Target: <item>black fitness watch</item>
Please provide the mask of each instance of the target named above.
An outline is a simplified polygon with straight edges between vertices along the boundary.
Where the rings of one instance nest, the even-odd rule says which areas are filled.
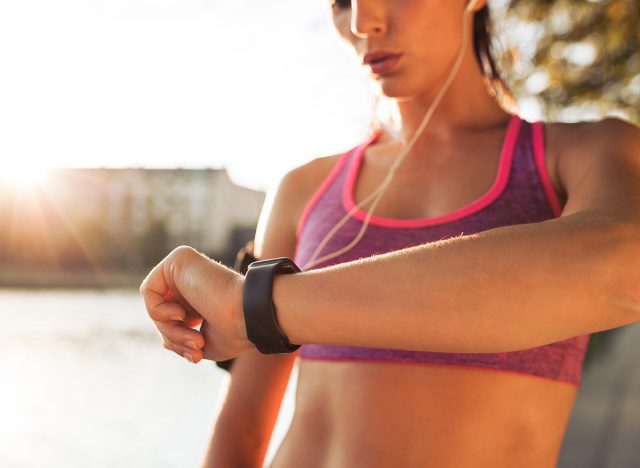
[[[290,353],[298,349],[299,345],[291,344],[288,338],[282,330],[278,322],[272,298],[273,280],[275,274],[289,274],[301,271],[298,267],[290,258],[281,257],[277,258],[255,261],[249,265],[245,278],[243,289],[243,306],[244,316],[248,338],[262,354],[279,354]]]

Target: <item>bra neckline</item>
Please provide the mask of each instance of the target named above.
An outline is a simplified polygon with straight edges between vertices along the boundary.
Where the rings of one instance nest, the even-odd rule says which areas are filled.
[[[434,217],[416,218],[392,218],[372,215],[368,224],[385,227],[398,228],[433,226],[458,220],[479,211],[493,202],[502,194],[508,182],[515,148],[522,122],[520,118],[514,114],[509,121],[502,144],[497,174],[492,185],[486,193],[464,206],[444,215]],[[342,195],[342,206],[348,213],[356,206],[354,194],[354,190],[366,149],[379,137],[379,131],[361,145],[355,148],[347,172]],[[352,216],[363,223],[368,212],[358,208]]]

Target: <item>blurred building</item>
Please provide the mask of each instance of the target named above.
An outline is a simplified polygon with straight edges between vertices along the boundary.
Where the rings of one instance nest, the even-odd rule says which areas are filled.
[[[255,227],[264,198],[264,193],[233,185],[224,169],[62,169],[52,172],[44,183],[27,191],[0,185],[0,261],[7,263],[35,263],[56,266],[81,265],[85,263],[108,266],[141,266],[151,264],[177,245],[187,244],[209,254],[225,253],[232,241],[232,233],[244,230],[252,232]]]
[[[170,243],[187,243],[208,252],[219,252],[225,249],[233,228],[255,226],[264,198],[264,194],[235,185],[230,180],[225,170],[185,170],[102,169],[74,171],[73,178],[96,179],[101,186],[99,204],[110,233],[114,235],[140,237],[146,232],[164,226]]]

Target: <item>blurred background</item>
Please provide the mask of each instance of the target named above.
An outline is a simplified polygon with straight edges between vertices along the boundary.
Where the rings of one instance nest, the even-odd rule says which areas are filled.
[[[0,316],[4,325],[0,331],[0,467],[196,467],[202,459],[214,415],[228,383],[226,373],[210,364],[191,365],[163,350],[136,291],[147,271],[177,245],[188,244],[230,265],[237,249],[252,237],[264,197],[285,171],[320,155],[339,153],[357,144],[367,135],[375,95],[364,73],[330,27],[329,0],[0,0]],[[494,53],[523,119],[576,121],[615,116],[640,125],[640,3],[636,0],[490,0],[494,24]],[[640,327],[634,326],[593,336],[587,359],[584,380],[561,454],[560,467],[637,467],[640,456]],[[267,460],[280,442],[293,410],[294,371]]]

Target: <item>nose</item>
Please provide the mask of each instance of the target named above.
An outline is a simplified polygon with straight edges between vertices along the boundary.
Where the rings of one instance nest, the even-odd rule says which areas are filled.
[[[386,31],[387,27],[386,22],[386,16],[383,5],[383,1],[377,0],[352,0],[351,31],[353,35],[361,38],[365,38],[383,35]]]

